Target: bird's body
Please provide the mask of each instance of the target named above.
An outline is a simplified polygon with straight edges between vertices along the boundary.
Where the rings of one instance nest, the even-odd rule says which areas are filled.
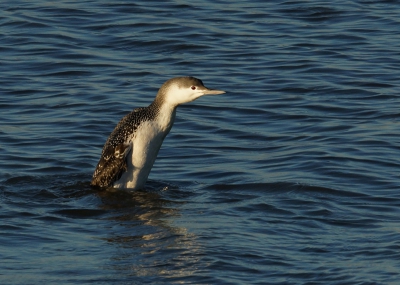
[[[173,124],[175,118],[177,106],[183,103],[190,102],[204,95],[219,94],[225,93],[224,91],[207,89],[200,80],[192,77],[177,77],[169,80],[163,84],[153,102],[147,107],[135,109],[121,120],[110,135],[103,148],[100,160],[93,175],[91,186],[138,189],[143,187],[147,179],[158,153],[164,139],[169,132]]]

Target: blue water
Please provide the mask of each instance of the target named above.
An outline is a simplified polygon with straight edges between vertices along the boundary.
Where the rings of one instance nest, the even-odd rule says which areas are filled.
[[[396,1],[235,1],[27,1],[0,2],[0,284],[400,284],[400,4]],[[179,107],[175,124],[164,143],[144,190],[132,192],[99,192],[90,188],[89,183],[104,142],[119,120],[134,108],[149,105],[162,83],[173,76],[197,76],[210,88],[226,90],[225,95],[206,97]]]

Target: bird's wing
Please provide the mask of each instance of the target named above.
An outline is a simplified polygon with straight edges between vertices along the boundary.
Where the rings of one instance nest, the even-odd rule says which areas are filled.
[[[118,180],[125,171],[127,171],[127,156],[133,146],[133,142],[129,138],[135,131],[141,123],[142,113],[145,112],[146,108],[137,108],[123,118],[122,118],[108,138],[103,148],[102,155],[93,175],[91,186],[106,187],[112,186],[113,183]]]
[[[132,143],[127,144],[123,143],[114,146],[109,146],[104,149],[102,155],[94,173],[91,183],[92,186],[105,187],[112,186],[112,183],[119,179],[124,172],[127,171],[127,155],[130,151],[132,147]]]

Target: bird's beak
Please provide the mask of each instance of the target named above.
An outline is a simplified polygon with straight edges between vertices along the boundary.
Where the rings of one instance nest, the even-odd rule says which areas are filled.
[[[206,88],[208,89],[204,90],[204,95],[217,95],[226,93],[227,92],[220,90],[210,89]]]

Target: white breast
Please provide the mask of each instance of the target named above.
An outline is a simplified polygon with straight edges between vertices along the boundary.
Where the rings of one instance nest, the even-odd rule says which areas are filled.
[[[115,182],[113,186],[116,188],[120,188],[139,189],[143,187],[148,177],[152,167],[155,161],[164,139],[171,129],[175,116],[175,110],[172,111],[157,117],[157,120],[142,122],[138,128],[130,139],[132,143],[132,149],[128,156],[127,163],[128,167],[127,171],[122,175],[120,179]]]

